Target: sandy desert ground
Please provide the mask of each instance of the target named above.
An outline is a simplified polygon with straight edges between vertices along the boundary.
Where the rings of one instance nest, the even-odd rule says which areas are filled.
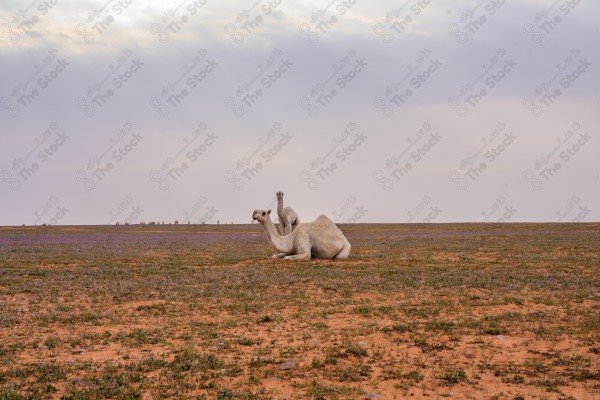
[[[175,398],[224,399],[400,399],[404,398],[499,399],[600,399],[600,224],[357,224],[340,226],[354,247],[349,260],[297,262],[270,259],[272,251],[259,225],[60,226],[0,228],[0,399],[85,398],[150,399]]]

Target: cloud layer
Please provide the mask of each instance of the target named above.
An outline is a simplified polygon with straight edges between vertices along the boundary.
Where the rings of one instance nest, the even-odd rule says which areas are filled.
[[[207,1],[180,0],[171,2],[38,0],[33,2],[5,1],[0,8],[0,56],[2,68],[0,122],[1,224],[95,224],[149,221],[248,222],[253,209],[275,206],[275,191],[284,190],[286,200],[306,222],[324,212],[338,222],[558,221],[599,220],[600,166],[596,158],[600,147],[600,80],[598,51],[600,6],[593,2],[495,1],[448,2],[413,0],[371,2],[363,1]]]

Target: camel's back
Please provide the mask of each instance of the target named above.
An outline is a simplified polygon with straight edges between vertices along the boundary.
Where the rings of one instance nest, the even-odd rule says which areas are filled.
[[[323,214],[318,217],[312,223],[315,225],[322,226],[335,225],[332,220],[328,217],[325,215]]]
[[[291,207],[287,206],[288,207],[284,207],[284,213],[287,215],[292,216],[296,216],[297,218],[297,214],[296,213]]]
[[[331,239],[343,237],[343,233],[339,229],[332,220],[325,215],[320,215],[317,219],[306,225],[310,225],[310,231],[317,233],[317,230],[320,237],[327,237]]]
[[[292,233],[295,249],[309,247],[313,258],[331,259],[335,257],[345,248],[349,249],[349,243],[341,230],[325,215],[321,215],[312,222],[300,223]]]
[[[300,224],[300,227],[304,225],[312,246],[311,251],[314,257],[330,259],[336,256],[339,252],[348,242],[340,229],[325,215],[321,215],[315,221],[305,224]]]

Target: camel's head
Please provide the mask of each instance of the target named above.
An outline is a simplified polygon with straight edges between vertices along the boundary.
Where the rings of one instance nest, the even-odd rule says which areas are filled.
[[[276,194],[277,200],[283,200],[283,197],[284,193],[280,191],[279,190]]]
[[[262,210],[258,209],[253,212],[253,220],[257,220],[258,222],[262,224],[268,219],[270,219],[270,216],[271,210]]]

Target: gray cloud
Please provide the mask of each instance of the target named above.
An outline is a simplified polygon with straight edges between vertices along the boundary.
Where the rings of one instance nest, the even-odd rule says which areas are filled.
[[[598,220],[600,168],[597,164],[600,86],[597,46],[600,7],[588,1],[567,12],[563,3],[548,11],[547,19],[561,18],[551,26],[534,18],[549,5],[538,1],[508,2],[496,11],[487,1],[466,21],[460,16],[480,2],[433,3],[422,9],[417,1],[357,2],[351,9],[336,1],[318,24],[310,19],[326,2],[283,1],[274,11],[261,1],[246,20],[236,18],[256,1],[208,2],[198,9],[188,0],[172,19],[166,12],[182,2],[175,1],[159,6],[133,0],[126,9],[112,1],[96,20],[88,22],[89,13],[106,3],[60,1],[46,12],[35,6],[15,23],[14,17],[24,2],[4,2],[0,9],[2,81],[0,189],[5,200],[0,216],[0,224],[43,223],[106,223],[118,220],[198,220],[248,222],[251,210],[273,204],[274,193],[280,189],[305,221],[325,212],[340,222],[429,222],[498,220],[548,221],[577,219]],[[58,221],[59,206],[69,210]]]

